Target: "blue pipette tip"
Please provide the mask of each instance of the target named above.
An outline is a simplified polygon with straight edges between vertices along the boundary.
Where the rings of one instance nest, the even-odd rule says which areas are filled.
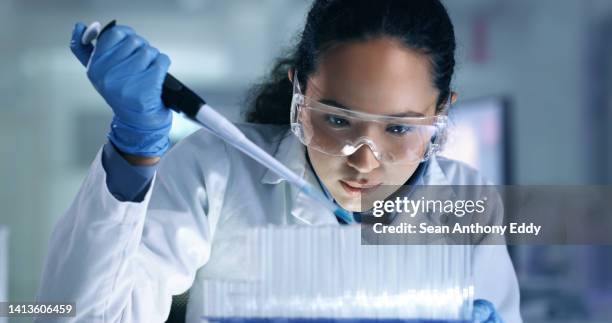
[[[345,210],[339,207],[337,207],[334,212],[335,215],[345,221],[346,223],[351,224],[355,222],[352,212]]]

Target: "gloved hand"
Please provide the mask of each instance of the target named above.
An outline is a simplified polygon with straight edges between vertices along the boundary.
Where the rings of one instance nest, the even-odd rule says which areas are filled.
[[[494,305],[490,302],[482,299],[474,300],[473,319],[473,323],[502,323],[504,322],[495,309]]]
[[[162,156],[169,147],[169,133],[172,121],[172,111],[165,107],[161,100],[162,86],[170,64],[170,59],[149,44],[146,40],[139,36],[129,27],[117,25],[107,30],[98,38],[95,48],[91,45],[81,45],[81,37],[87,26],[78,22],[73,30],[70,48],[79,61],[87,67],[88,78],[112,109],[114,114],[108,139],[122,152],[131,155],[146,157]]]

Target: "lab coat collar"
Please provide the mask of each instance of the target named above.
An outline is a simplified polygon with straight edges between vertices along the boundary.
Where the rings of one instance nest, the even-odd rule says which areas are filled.
[[[273,157],[286,166],[298,175],[303,178],[307,165],[305,154],[305,148],[298,139],[290,130],[287,130],[277,149],[273,155]],[[261,180],[262,183],[267,184],[278,184],[286,180],[274,172],[268,169],[264,174]]]
[[[314,173],[309,166],[306,159],[305,148],[296,136],[288,130],[284,136],[273,156],[280,162],[312,185],[316,190],[320,190],[323,195],[322,189]],[[311,225],[339,225],[335,216],[323,207],[314,202],[304,193],[294,188],[290,190],[294,202],[291,208],[291,215],[301,222]],[[268,169],[262,178],[261,182],[265,184],[280,184],[286,181],[285,179]]]
[[[435,155],[430,158],[428,162],[429,164],[423,176],[423,185],[451,185],[450,181],[442,169],[438,161],[438,159]]]
[[[440,164],[440,161],[435,155],[430,158],[428,168],[423,177],[423,185],[430,186],[441,186],[430,192],[435,195],[428,195],[427,198],[436,199],[445,199],[453,201],[457,199],[457,193],[453,185],[458,183],[453,183],[449,178]],[[435,225],[448,225],[451,218],[447,216],[442,216],[444,217],[430,218],[428,219]],[[424,194],[428,192],[427,188],[424,192]]]
[[[428,168],[423,177],[423,185],[430,186],[441,186],[434,191],[435,195],[439,198],[443,196],[450,200],[454,200],[457,198],[457,194],[453,186],[458,184],[452,182],[444,171],[439,162],[439,160],[435,155],[430,158]]]

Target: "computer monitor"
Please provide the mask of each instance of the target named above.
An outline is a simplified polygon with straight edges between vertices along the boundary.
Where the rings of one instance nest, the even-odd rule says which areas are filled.
[[[484,98],[459,102],[452,107],[449,114],[449,120],[448,139],[440,155],[464,162],[480,171],[483,176],[495,184],[509,184],[511,180],[509,156],[510,149],[509,140],[509,101],[501,97]]]

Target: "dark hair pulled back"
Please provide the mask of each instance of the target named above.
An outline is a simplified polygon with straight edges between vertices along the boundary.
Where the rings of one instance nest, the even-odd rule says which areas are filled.
[[[304,30],[299,36],[299,42],[286,57],[279,58],[266,79],[251,89],[249,99],[250,110],[247,114],[247,121],[255,123],[288,125],[292,92],[292,85],[287,76],[290,69],[298,69],[298,77],[301,84],[306,84],[305,80],[316,70],[319,58],[327,49],[340,43],[365,40],[380,37],[390,37],[401,41],[406,47],[428,56],[430,61],[433,84],[439,91],[438,104],[438,113],[451,94],[450,86],[455,64],[455,38],[453,26],[445,8],[439,0],[315,0],[308,14]]]

